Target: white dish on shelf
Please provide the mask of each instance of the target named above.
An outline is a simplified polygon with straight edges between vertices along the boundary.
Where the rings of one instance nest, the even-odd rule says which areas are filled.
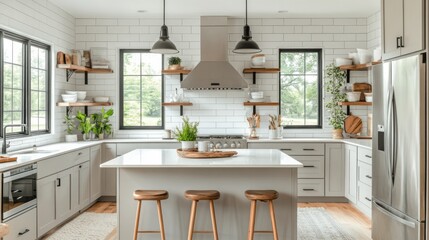
[[[94,101],[90,100],[78,100],[78,102],[85,103],[90,103]]]
[[[353,61],[351,58],[335,58],[335,64],[338,68],[338,66],[347,65],[352,65]]]
[[[356,92],[349,92],[345,93],[347,94],[347,100],[350,102],[358,102],[360,100],[361,92],[360,92],[354,91]]]
[[[84,100],[86,97],[87,92],[85,91],[66,91],[66,94],[75,94],[77,95],[77,99],[80,100]]]
[[[255,99],[249,99],[249,102],[264,102],[264,98],[257,98]]]
[[[94,102],[100,103],[104,103],[109,101],[109,97],[94,97],[93,100],[94,98]]]
[[[63,94],[61,95],[64,102],[74,103],[77,102],[77,95],[75,94]]]

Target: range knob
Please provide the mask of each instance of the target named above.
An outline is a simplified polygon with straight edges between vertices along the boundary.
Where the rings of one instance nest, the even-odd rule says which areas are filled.
[[[239,142],[237,142],[236,146],[237,148],[241,148],[241,143]]]
[[[220,149],[222,146],[223,145],[219,142],[217,143],[216,143],[215,147],[216,149]]]
[[[232,148],[236,148],[236,146],[235,142],[232,142],[230,146]]]
[[[223,148],[228,148],[228,144],[226,143],[224,143],[223,146]]]

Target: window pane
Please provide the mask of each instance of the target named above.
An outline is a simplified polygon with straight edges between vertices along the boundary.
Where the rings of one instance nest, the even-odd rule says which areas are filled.
[[[23,52],[23,44],[19,42],[13,41],[13,53],[12,57],[13,59],[13,63],[16,64],[22,65],[23,59],[22,60]]]
[[[4,66],[4,88],[12,88],[12,82],[13,76],[12,71],[12,64],[9,64],[5,63]]]
[[[47,91],[46,86],[46,80],[48,76],[47,75],[47,71],[45,70],[39,70],[38,75],[39,73],[39,86],[38,86],[40,91]]]
[[[13,88],[18,89],[22,89],[23,76],[22,72],[23,70],[22,66],[17,65],[13,65]]]
[[[321,97],[319,93],[321,86],[320,82],[321,78],[319,71],[319,57],[322,50],[280,50],[280,65],[281,69],[280,80],[280,111],[283,119],[283,123],[285,126],[298,127],[321,127],[320,121],[319,123],[321,107]]]
[[[48,76],[48,50],[36,46],[32,46],[31,49],[31,97],[31,127],[32,125],[31,131],[42,131],[47,130],[47,120],[45,116],[47,116],[48,106],[47,98],[48,94],[47,82]]]
[[[4,47],[4,61],[8,63],[12,63],[12,59],[13,45],[12,40],[5,38],[3,39]]]
[[[47,70],[47,66],[46,62],[47,64],[46,58],[47,60],[47,53],[48,51],[44,49],[39,48],[39,60],[38,58],[39,69],[42,69]]]
[[[155,54],[139,50],[141,51],[132,52],[128,53],[122,52],[123,62],[123,76],[121,76],[123,107],[121,115],[123,124],[121,127],[152,128],[158,128],[162,126],[163,113],[162,102],[162,69],[163,59],[162,54]]]
[[[39,52],[37,47],[32,46],[31,49],[31,67],[34,68],[38,68],[39,64],[38,62],[38,58]]]

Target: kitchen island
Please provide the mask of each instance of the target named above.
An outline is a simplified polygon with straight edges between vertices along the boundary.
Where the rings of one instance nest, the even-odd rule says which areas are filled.
[[[175,149],[137,149],[116,158],[101,165],[102,168],[117,168],[118,184],[117,192],[118,232],[119,240],[132,239],[137,202],[133,198],[133,191],[137,189],[160,189],[169,191],[169,199],[162,202],[165,229],[167,239],[186,240],[190,212],[191,202],[184,198],[184,191],[192,189],[211,189],[220,191],[221,195],[220,199],[215,201],[216,214],[219,234],[219,239],[245,239],[247,234],[250,210],[250,201],[244,196],[244,192],[249,189],[273,189],[279,191],[280,197],[274,202],[280,239],[297,239],[297,168],[302,167],[301,163],[279,150],[269,149],[237,149],[238,155],[230,158],[204,159],[193,159],[179,158]],[[140,227],[146,230],[159,230],[155,202],[143,202]],[[199,205],[195,228],[197,230],[211,230],[211,225],[208,204],[203,201]],[[256,216],[256,230],[267,230],[271,229],[268,207],[265,203],[259,203]],[[198,234],[197,239],[213,239],[212,234]],[[145,234],[144,239],[159,239],[159,234]],[[272,239],[272,234],[263,234],[260,239]]]

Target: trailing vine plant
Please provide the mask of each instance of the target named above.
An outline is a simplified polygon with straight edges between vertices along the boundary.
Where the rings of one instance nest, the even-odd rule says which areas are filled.
[[[325,68],[325,86],[326,92],[330,95],[328,95],[325,107],[326,107],[330,114],[329,121],[330,125],[335,129],[343,129],[343,123],[346,117],[346,113],[343,111],[342,106],[338,105],[338,102],[344,102],[346,99],[346,93],[342,91],[343,86],[345,85],[346,73],[332,63]]]

